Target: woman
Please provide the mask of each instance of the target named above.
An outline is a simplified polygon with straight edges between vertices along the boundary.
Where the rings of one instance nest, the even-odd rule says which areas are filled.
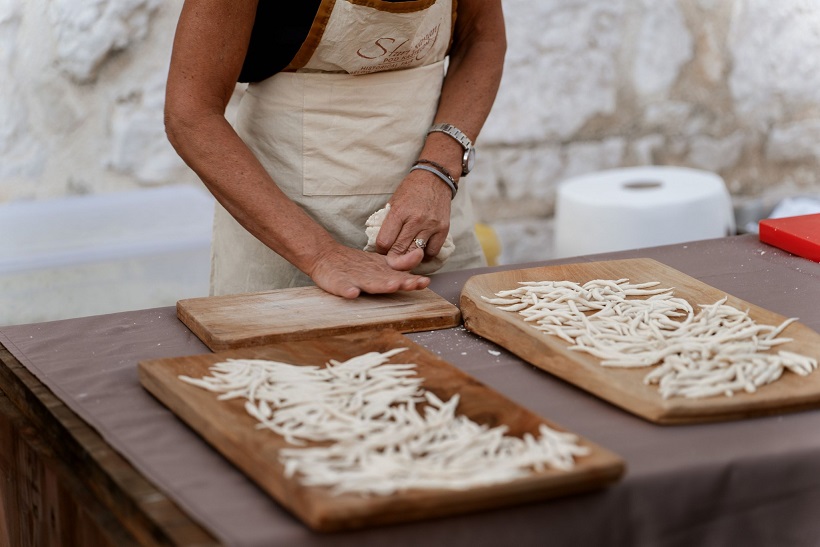
[[[333,294],[352,299],[361,294],[423,289],[430,279],[409,272],[423,261],[437,256],[452,225],[456,251],[446,264],[451,269],[481,265],[483,259],[473,231],[469,200],[463,188],[456,193],[460,177],[470,170],[472,145],[488,114],[500,81],[506,44],[500,0],[300,0],[297,7],[280,8],[281,3],[252,0],[185,0],[176,34],[166,93],[166,129],[172,145],[219,201],[215,217],[212,274],[212,294],[245,292],[313,283]],[[377,253],[364,252],[364,221],[389,201],[390,207],[376,242]],[[224,112],[237,80],[252,80],[240,104],[236,130],[225,120]],[[295,52],[285,66],[274,57],[289,54]]]

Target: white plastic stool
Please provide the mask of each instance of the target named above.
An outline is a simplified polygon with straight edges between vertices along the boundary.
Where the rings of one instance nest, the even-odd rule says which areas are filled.
[[[722,237],[736,233],[731,198],[722,178],[713,173],[681,167],[648,166],[642,167],[616,169],[592,173],[565,180],[558,187],[556,206],[554,240],[556,257],[563,257],[631,249]]]

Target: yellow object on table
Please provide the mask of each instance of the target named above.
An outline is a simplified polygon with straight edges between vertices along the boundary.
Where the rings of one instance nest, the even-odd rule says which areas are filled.
[[[499,239],[493,228],[487,224],[477,223],[475,226],[475,231],[480,243],[489,267],[498,265],[498,258],[501,252],[501,244]]]

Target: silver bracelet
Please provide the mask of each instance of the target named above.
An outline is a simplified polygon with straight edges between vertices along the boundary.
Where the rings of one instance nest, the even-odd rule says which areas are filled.
[[[455,198],[458,189],[456,184],[454,180],[443,173],[439,170],[431,166],[424,164],[416,164],[409,170],[411,171],[419,169],[424,170],[430,172],[434,174],[438,177],[450,188],[452,195],[451,200]]]

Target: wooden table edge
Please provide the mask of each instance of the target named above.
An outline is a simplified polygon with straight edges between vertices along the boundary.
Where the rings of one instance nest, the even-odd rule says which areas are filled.
[[[69,488],[80,485],[96,498],[98,511],[103,508],[111,512],[119,524],[141,545],[219,545],[218,541],[190,517],[102,438],[100,434],[72,410],[15,358],[0,341],[0,389],[21,415],[43,436],[60,442],[49,443],[59,464],[58,471],[66,481]],[[105,529],[106,517],[98,514],[97,521]]]

